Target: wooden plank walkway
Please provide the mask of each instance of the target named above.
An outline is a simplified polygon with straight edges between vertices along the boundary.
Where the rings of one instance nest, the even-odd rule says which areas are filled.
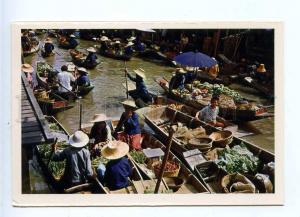
[[[54,138],[52,134],[41,110],[33,94],[33,92],[24,74],[22,73],[21,97],[21,118],[22,124],[21,122],[22,132],[22,146],[34,145],[39,144],[43,142],[53,142]]]

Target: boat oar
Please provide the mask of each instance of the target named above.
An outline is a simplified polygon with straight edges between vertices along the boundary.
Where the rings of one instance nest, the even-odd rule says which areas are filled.
[[[102,184],[96,176],[94,179],[98,186],[103,190],[105,194],[109,194],[109,193]]]
[[[76,95],[78,94],[76,94],[67,88],[63,86],[60,82],[57,82],[60,86],[66,90],[74,96],[75,96],[76,99],[82,98]]]
[[[169,129],[169,137],[168,142],[166,147],[166,151],[162,162],[161,169],[160,169],[158,178],[155,188],[154,193],[157,194],[160,186],[160,184],[162,180],[165,168],[169,155],[172,143],[174,132],[175,132],[173,128],[171,126]]]
[[[82,105],[80,102],[79,114],[80,112],[79,125],[79,130],[83,129],[82,128],[81,126],[82,124]]]
[[[141,183],[145,191],[145,189],[146,189],[144,184],[143,181],[144,181],[142,176],[139,171],[136,165],[135,164],[135,163],[130,154],[127,154],[128,158],[132,163],[139,176],[141,180]]]
[[[128,93],[128,85],[127,76],[127,72],[126,61],[124,61],[125,77],[126,83],[126,92],[127,100],[129,98]]]

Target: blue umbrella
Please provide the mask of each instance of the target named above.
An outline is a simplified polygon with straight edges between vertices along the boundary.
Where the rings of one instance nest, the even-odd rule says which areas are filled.
[[[217,64],[217,61],[213,59],[207,55],[200,52],[187,52],[176,56],[175,58],[174,56],[174,61],[177,61],[175,62],[184,66],[193,67],[201,67],[199,68],[206,67],[212,67],[212,66]]]

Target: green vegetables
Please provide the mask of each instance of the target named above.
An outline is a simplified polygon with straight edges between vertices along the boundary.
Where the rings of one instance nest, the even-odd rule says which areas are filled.
[[[143,164],[145,162],[146,158],[146,156],[142,153],[144,152],[134,150],[130,151],[130,153],[131,157],[135,160],[134,161],[140,164]]]
[[[219,166],[227,172],[229,173],[256,174],[258,169],[261,164],[260,160],[249,151],[243,143],[239,144],[241,145],[234,146],[231,150],[230,148],[226,148],[219,153],[219,158],[217,161],[218,166]]]
[[[49,128],[52,130],[57,131],[61,131],[59,127],[56,123],[49,123]]]
[[[94,158],[93,159],[91,163],[92,163],[92,167],[99,167],[97,166],[101,163],[105,165],[107,164],[109,160],[105,158],[102,156],[96,156],[98,157]]]

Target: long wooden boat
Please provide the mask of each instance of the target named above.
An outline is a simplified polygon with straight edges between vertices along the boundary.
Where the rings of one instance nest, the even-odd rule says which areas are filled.
[[[195,129],[200,127],[204,128],[207,135],[220,130],[181,112],[168,107],[161,107],[150,110],[148,113],[145,113],[145,121],[149,126],[157,135],[160,140],[164,143],[168,141],[168,133],[163,129],[171,123],[175,123],[180,122],[186,126],[190,129]],[[274,154],[259,147],[258,146],[239,138],[233,136],[232,142],[228,145],[231,147],[242,144],[243,143],[247,148],[251,152],[258,157],[261,162],[266,165],[271,162],[275,162],[275,158]],[[189,150],[186,145],[183,141],[174,137],[171,150],[191,169],[194,170],[197,165],[204,162],[194,162],[185,157]],[[202,155],[206,160],[211,160],[209,155],[205,154],[206,155]]]
[[[136,56],[142,58],[146,60],[158,60],[163,62],[170,66],[176,66],[176,64],[173,60],[169,58],[164,54],[163,53],[158,51],[154,49],[146,49],[145,51],[139,52],[136,53]]]
[[[171,177],[178,177],[184,180],[184,184],[178,189],[173,193],[180,194],[202,193],[208,193],[207,189],[195,175],[171,152],[170,151],[168,161],[170,161],[174,162],[178,165],[180,165],[180,167],[179,171],[177,175]],[[148,133],[144,132],[143,135],[142,149],[160,149],[164,152],[166,151],[166,147],[156,138],[152,135]],[[133,160],[137,167],[147,175],[149,180],[155,180],[155,173],[146,163],[139,163]],[[149,158],[148,161],[150,161]]]
[[[40,42],[35,45],[32,45],[31,49],[27,51],[23,51],[23,55],[26,56],[28,56],[35,53],[39,51],[40,47]]]
[[[57,85],[49,84],[47,81],[48,78],[46,77],[48,73],[57,73],[57,71],[49,64],[45,62],[39,62],[38,61],[37,66],[36,76],[38,83],[39,86],[48,90],[51,89],[53,89],[53,85],[57,87]],[[64,96],[60,96],[66,100],[71,99],[69,98],[74,99],[72,96],[78,95],[81,96],[87,95],[88,93],[94,89],[94,85],[89,85],[91,86],[79,86],[77,87],[77,91],[74,91],[70,92],[70,96],[72,97],[68,97],[68,99],[64,98]],[[60,94],[58,93],[54,94],[56,95]]]
[[[66,41],[66,37],[58,35],[57,39],[58,41],[58,45],[60,48],[67,49],[74,49],[78,46],[77,45],[73,46],[75,45],[71,45]]]
[[[55,56],[55,52],[52,51],[51,53],[46,53],[44,49],[41,49],[41,54],[43,58],[52,57],[50,56]]]
[[[69,52],[72,58],[73,63],[78,66],[80,67],[84,67],[88,69],[92,69],[95,68],[99,63],[100,65],[100,61],[96,61],[95,63],[91,64],[86,63],[85,60],[87,56],[87,55],[81,52],[74,49],[70,49],[72,50],[69,50]]]
[[[240,106],[239,107],[238,105],[236,109],[230,108],[225,108],[221,106],[220,107],[220,116],[228,120],[231,120],[239,122],[240,121],[249,121],[259,119],[270,115],[268,114],[267,110],[263,107],[259,107],[258,105],[254,106],[250,106],[254,108],[243,108],[243,105]],[[164,78],[159,77],[161,78],[156,78],[156,82],[164,89],[169,98],[173,99],[177,101],[190,106],[197,109],[198,110],[200,110],[206,106],[207,106],[210,100],[209,99],[196,101],[196,100],[184,98],[183,96],[176,95],[173,93],[169,91],[169,82]]]
[[[107,51],[101,51],[101,49],[99,49],[99,54],[106,57],[112,58],[118,60],[123,60],[128,61],[130,60],[132,56],[130,56],[123,54],[117,54]]]
[[[243,83],[244,83],[253,88],[257,90],[257,91],[261,93],[266,97],[270,99],[274,99],[274,91],[273,91],[269,89],[265,86],[261,84],[260,83],[257,79],[250,77],[244,77],[243,79]]]
[[[87,183],[75,186],[68,189],[62,189],[59,185],[59,181],[61,176],[59,177],[54,175],[49,166],[52,162],[48,160],[52,156],[51,151],[51,144],[42,144],[35,147],[35,153],[40,166],[48,184],[49,184],[50,190],[54,193],[83,193],[81,194],[90,193],[106,193],[107,191],[97,180]],[[66,143],[68,140],[70,135],[62,125],[52,116],[47,116],[46,119],[49,125],[51,131],[57,139],[57,143]]]

